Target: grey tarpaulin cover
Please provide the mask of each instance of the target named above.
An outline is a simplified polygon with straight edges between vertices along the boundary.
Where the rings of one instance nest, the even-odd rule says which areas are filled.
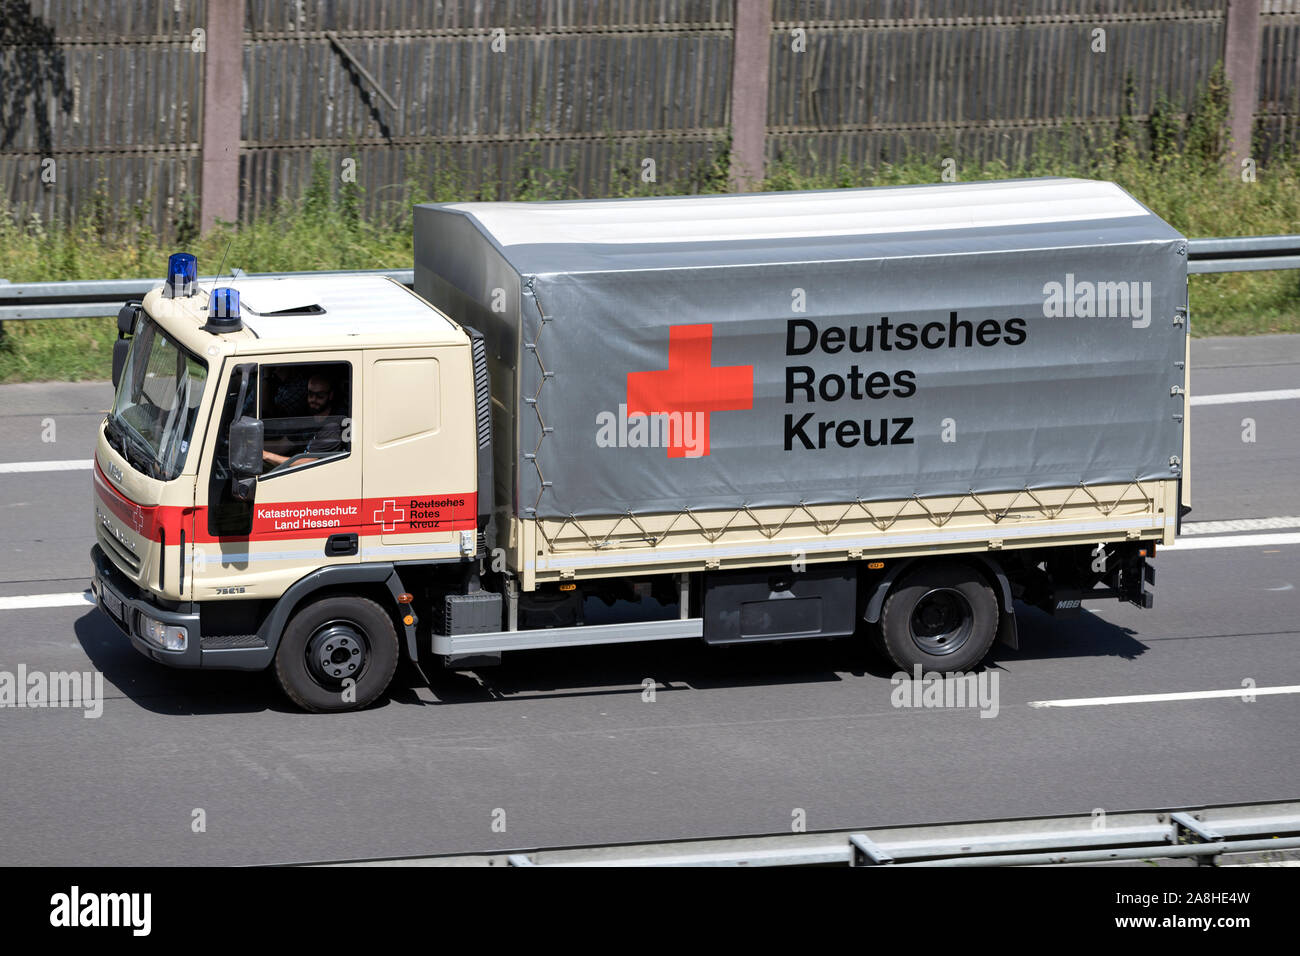
[[[560,517],[896,499],[1175,477],[1182,454],[1183,377],[1187,244],[1180,234],[1114,184],[1074,179],[1032,180],[808,192],[539,203],[473,203],[418,206],[415,215],[415,279],[417,292],[487,337],[494,400],[498,503],[522,516]]]

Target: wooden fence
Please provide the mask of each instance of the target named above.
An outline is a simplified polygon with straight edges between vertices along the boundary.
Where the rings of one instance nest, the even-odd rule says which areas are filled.
[[[281,199],[301,197],[316,165],[336,190],[354,176],[365,215],[399,216],[414,196],[575,197],[700,189],[724,175],[733,107],[734,0],[357,0],[114,0],[0,0],[0,201],[22,220],[69,221],[117,210],[160,234],[197,224],[204,177],[204,108],[211,110],[209,158],[229,156],[231,189],[226,216],[254,217]],[[802,169],[922,155],[935,161],[1023,160],[1044,146],[1086,149],[1088,134],[1105,139],[1128,107],[1139,127],[1162,94],[1185,111],[1225,50],[1226,0],[742,0],[761,4],[769,40],[763,156]],[[1255,139],[1261,156],[1295,140],[1300,106],[1300,0],[1230,0],[1249,4],[1258,46]],[[215,50],[233,51],[235,82],[222,90],[206,77]],[[242,12],[243,31],[208,30],[231,5]]]

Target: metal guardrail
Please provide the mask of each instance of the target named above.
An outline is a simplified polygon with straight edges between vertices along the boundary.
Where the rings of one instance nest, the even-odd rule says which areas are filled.
[[[12,283],[0,278],[0,321],[43,319],[116,316],[124,302],[141,297],[164,282],[162,278],[149,279],[93,280],[78,280],[36,283]],[[229,275],[222,273],[225,279],[313,277],[368,275],[390,276],[409,287],[414,283],[414,269],[301,272],[251,274],[235,269]],[[213,283],[217,277],[209,276],[197,279],[199,283]]]
[[[12,283],[0,278],[0,321],[64,318],[114,316],[125,301],[139,298],[164,280],[157,279],[81,280],[39,283]],[[1245,271],[1300,269],[1300,235],[1189,239],[1188,273],[1199,274]],[[244,274],[234,269],[235,278],[276,278],[351,275],[388,275],[410,287],[414,281],[413,269],[379,270]],[[214,277],[205,277],[199,282],[212,282]]]
[[[1200,274],[1242,271],[1300,269],[1300,235],[1281,235],[1226,238],[1189,239],[1189,273]]]
[[[324,865],[467,866],[799,866],[837,864],[856,866],[1016,866],[1194,859],[1199,865],[1220,865],[1227,859],[1246,861],[1262,854],[1268,863],[1282,857],[1300,861],[1300,802],[1290,802],[1126,812],[944,825],[700,840],[670,843],[521,851],[340,862]]]

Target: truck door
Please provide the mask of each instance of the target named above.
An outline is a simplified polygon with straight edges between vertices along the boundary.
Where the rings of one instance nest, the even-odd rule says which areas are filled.
[[[215,433],[208,437],[204,461],[209,463],[207,502],[200,501],[195,523],[194,598],[200,600],[233,593],[245,598],[278,597],[288,586],[312,570],[328,565],[358,563],[364,519],[361,496],[360,424],[352,416],[362,388],[360,353],[342,352],[304,363],[301,356],[262,357],[254,364],[237,362],[224,382],[224,403]],[[232,491],[227,448],[230,423],[242,414],[262,420],[266,454],[261,475],[256,479],[253,502],[237,500]],[[240,368],[250,368],[242,390]],[[242,408],[236,408],[241,390],[244,396]]]
[[[369,538],[363,542],[363,557],[368,560],[415,560],[459,557],[466,546],[471,554],[475,549],[477,475],[472,367],[468,345],[424,350],[386,350],[367,353],[365,418],[367,423],[364,486],[366,521],[373,521]]]

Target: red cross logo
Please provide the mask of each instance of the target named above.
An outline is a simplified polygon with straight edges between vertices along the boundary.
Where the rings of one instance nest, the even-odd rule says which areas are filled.
[[[383,501],[383,507],[375,512],[373,519],[375,523],[380,523],[383,531],[395,531],[399,521],[405,520],[406,514],[406,509],[397,506],[395,500],[390,499]]]
[[[141,506],[135,505],[132,517],[132,523],[137,533],[142,533],[144,525],[144,516]]]
[[[668,458],[687,457],[684,429],[693,425],[695,432],[695,448],[700,456],[709,455],[709,416],[712,411],[751,409],[753,402],[753,366],[713,367],[711,353],[713,333],[712,324],[677,325],[670,328],[667,370],[629,373],[627,377],[627,415],[669,414]],[[695,417],[689,426],[685,419],[689,415]]]

